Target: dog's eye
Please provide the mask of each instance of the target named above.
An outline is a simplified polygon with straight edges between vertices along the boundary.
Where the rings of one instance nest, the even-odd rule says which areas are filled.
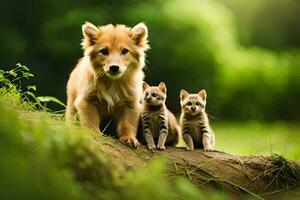
[[[200,102],[196,102],[196,105],[199,106],[201,105]]]
[[[188,101],[190,102],[186,102],[188,103],[185,105],[190,106],[192,105],[192,102]]]
[[[124,55],[125,55],[130,51],[128,49],[124,48],[121,50],[121,54]]]
[[[108,48],[104,48],[100,50],[100,53],[106,56],[110,54],[109,53]]]
[[[155,97],[158,95],[156,93],[152,93],[152,96]]]

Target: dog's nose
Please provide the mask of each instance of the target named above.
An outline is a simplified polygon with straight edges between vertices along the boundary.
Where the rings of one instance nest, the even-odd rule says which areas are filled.
[[[197,109],[195,107],[191,107],[191,109],[193,112]]]
[[[117,65],[111,65],[109,68],[111,72],[115,73],[119,71],[119,66]]]

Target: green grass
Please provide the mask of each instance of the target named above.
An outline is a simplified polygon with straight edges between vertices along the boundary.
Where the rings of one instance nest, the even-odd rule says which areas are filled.
[[[275,154],[283,155],[285,157],[289,159],[296,160],[300,160],[300,136],[299,138],[300,130],[300,125],[294,124],[290,124],[282,122],[271,123],[247,122],[243,123],[229,122],[225,122],[223,123],[213,123],[212,126],[216,136],[216,149],[225,151],[226,152],[237,155],[262,155],[269,156]],[[184,142],[180,140],[179,146],[185,146]]]
[[[229,153],[243,155],[266,155],[277,154],[282,155],[287,158],[295,160],[300,160],[300,136],[299,138],[300,130],[300,126],[295,124],[289,124],[280,122],[267,124],[261,123],[251,122],[253,123],[232,123],[212,124],[215,131],[217,141],[216,148],[223,150]]]

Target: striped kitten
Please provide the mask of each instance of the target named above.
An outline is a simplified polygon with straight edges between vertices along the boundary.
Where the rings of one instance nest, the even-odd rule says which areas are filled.
[[[180,92],[180,99],[181,99],[180,103],[182,108],[182,112],[180,118],[180,125],[183,138],[187,145],[186,150],[190,151],[196,148],[200,148],[205,150],[203,151],[209,151],[213,150],[213,146],[215,145],[215,138],[214,133],[209,124],[209,120],[205,111],[206,101],[207,95],[205,90],[203,89],[197,94],[189,94],[186,90],[182,89]]]
[[[165,150],[165,145],[170,146],[174,146],[177,144],[179,136],[178,125],[175,117],[167,108],[165,104],[166,98],[167,89],[165,83],[161,82],[158,86],[150,86],[144,82],[143,85],[143,90],[144,90],[142,103],[143,105],[143,110],[141,119],[142,123],[143,134],[142,139],[147,145],[149,149],[154,149],[156,148],[160,150]]]

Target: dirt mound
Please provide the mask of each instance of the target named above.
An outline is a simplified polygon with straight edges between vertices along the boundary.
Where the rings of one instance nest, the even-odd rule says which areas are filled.
[[[222,152],[205,152],[201,150],[195,150],[191,152],[187,152],[182,148],[168,148],[164,151],[151,151],[142,145],[137,149],[133,149],[122,144],[116,140],[108,137],[103,138],[95,137],[94,147],[102,152],[112,165],[120,171],[125,171],[137,168],[145,165],[150,160],[161,155],[167,157],[168,161],[168,174],[170,178],[179,176],[183,176],[187,178],[198,187],[204,189],[214,189],[224,191],[235,199],[243,199],[247,196],[251,196],[258,199],[275,199],[277,192],[285,196],[291,189],[300,186],[300,167],[297,162],[287,160],[280,156],[264,157],[266,156],[237,156]]]

